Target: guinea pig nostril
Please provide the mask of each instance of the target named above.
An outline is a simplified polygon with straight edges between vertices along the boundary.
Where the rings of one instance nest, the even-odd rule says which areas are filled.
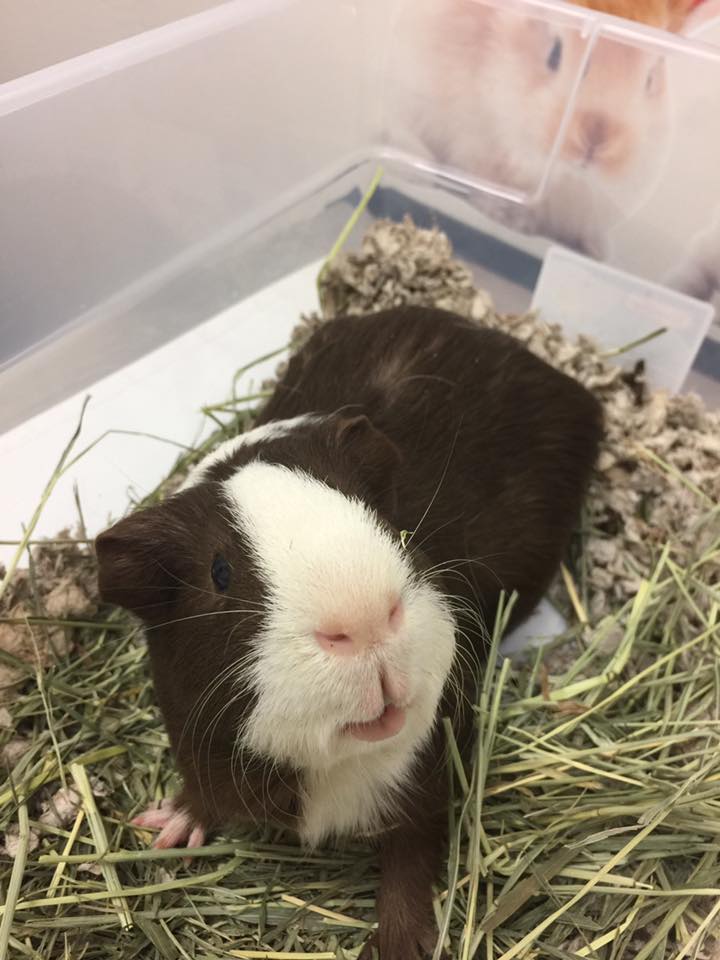
[[[318,630],[315,630],[315,637],[320,646],[328,652],[341,654],[351,652],[353,644],[350,636],[345,633],[329,633]]]

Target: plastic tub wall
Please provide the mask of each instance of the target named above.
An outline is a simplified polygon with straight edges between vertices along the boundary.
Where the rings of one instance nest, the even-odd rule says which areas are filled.
[[[266,282],[326,251],[377,160],[388,164],[387,193],[372,212],[399,215],[409,208],[478,232],[468,251],[501,299],[525,257],[540,258],[549,242],[559,242],[655,281],[668,279],[694,234],[709,225],[720,191],[720,53],[711,46],[545,0],[449,0],[429,6],[404,0],[238,0],[0,86],[0,279],[2,428],[137,355],[184,330]],[[567,147],[599,94],[604,89],[633,143],[627,177],[614,179],[572,160]],[[457,32],[451,18],[459,9],[469,25],[494,21],[510,41],[492,75],[478,74],[472,55],[473,31]],[[512,85],[528,36],[545,52],[533,68],[552,73],[552,97]],[[449,54],[455,65],[457,88],[446,93],[444,116],[427,96]],[[637,82],[634,91],[598,84],[597,63],[608,74],[608,64],[631,63]],[[533,154],[527,163],[497,164],[479,147],[493,136],[515,156]],[[438,10],[448,15],[443,48],[427,44],[426,27]],[[554,68],[557,37],[562,41],[562,70]],[[652,123],[637,103],[644,97],[651,103]],[[480,247],[495,264],[485,270]],[[27,396],[29,378],[38,387]]]

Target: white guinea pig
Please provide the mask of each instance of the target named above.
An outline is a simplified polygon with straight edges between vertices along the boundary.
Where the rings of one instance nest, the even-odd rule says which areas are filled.
[[[668,277],[668,285],[698,299],[709,300],[715,303],[716,307],[720,309],[720,211],[717,211],[713,223],[695,238],[678,266]]]
[[[391,59],[388,104],[384,132],[387,145],[494,189],[524,195],[523,203],[475,190],[471,199],[485,213],[520,231],[540,234],[600,258],[606,254],[608,231],[628,216],[649,196],[661,172],[669,140],[671,113],[663,58],[654,52],[618,37],[599,36],[591,50],[574,17],[539,12],[531,18],[523,7],[489,5],[471,0],[421,0],[405,7],[398,24],[399,41]],[[672,27],[678,24],[677,1],[639,4],[648,10],[633,11],[657,26]],[[622,4],[609,0],[586,5],[622,14]],[[564,115],[578,86],[571,114]]]

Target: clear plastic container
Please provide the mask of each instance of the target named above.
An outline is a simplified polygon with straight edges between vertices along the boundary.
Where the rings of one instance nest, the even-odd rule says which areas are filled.
[[[642,278],[712,301],[718,284],[713,265],[720,262],[720,52],[720,29],[707,12],[688,38],[548,0],[236,0],[0,86],[0,431],[36,413],[329,250],[345,218],[381,160],[387,172],[367,216],[412,214],[420,223],[439,222],[503,310],[527,308],[547,248],[558,242]],[[712,333],[699,352],[694,373],[713,403],[714,378],[720,378],[720,345]],[[625,341],[635,333],[629,316]]]

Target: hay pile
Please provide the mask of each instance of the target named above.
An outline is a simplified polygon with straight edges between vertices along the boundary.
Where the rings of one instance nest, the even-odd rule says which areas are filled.
[[[573,619],[569,633],[524,664],[499,663],[500,616],[478,712],[478,750],[465,769],[450,749],[455,800],[449,812],[452,841],[447,876],[439,881],[435,904],[441,936],[453,958],[611,958],[719,957],[720,911],[720,687],[718,610],[720,602],[720,421],[695,399],[649,396],[639,371],[624,375],[589,342],[568,343],[558,330],[529,317],[499,318],[438,231],[419,231],[410,224],[379,223],[364,238],[359,254],[338,257],[322,275],[321,302],[326,316],[412,302],[437,304],[507,330],[599,393],[608,414],[608,437],[574,556],[552,594]],[[1,663],[13,687],[0,714],[7,779],[0,792],[0,827],[3,831],[1,956],[49,958],[195,958],[300,956],[317,960],[355,957],[371,926],[377,877],[372,856],[362,845],[306,856],[289,837],[269,829],[216,840],[184,865],[178,853],[148,849],[149,834],[127,825],[130,816],[174,789],[172,766],[151,691],[142,637],[118,610],[96,609],[86,548],[63,541],[41,546],[29,571],[6,578],[0,612]],[[224,425],[206,445],[246,428],[251,419],[242,399],[221,405]],[[183,457],[155,497],[175,484],[200,452]],[[322,320],[310,316],[298,328],[297,341]],[[71,590],[71,571],[77,570],[82,597]],[[53,595],[73,598],[71,605],[51,606]]]

